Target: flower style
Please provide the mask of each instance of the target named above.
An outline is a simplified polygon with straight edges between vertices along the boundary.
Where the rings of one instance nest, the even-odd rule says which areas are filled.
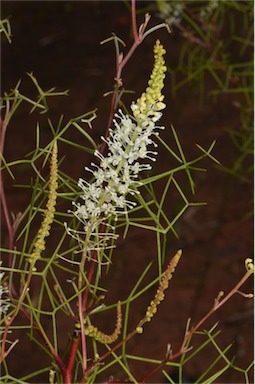
[[[139,172],[151,169],[151,164],[140,163],[138,159],[147,159],[155,161],[154,157],[158,152],[148,150],[149,145],[157,146],[151,137],[158,134],[157,129],[163,128],[156,125],[156,123],[162,116],[161,110],[166,106],[163,102],[164,97],[161,92],[164,85],[163,80],[164,80],[166,68],[163,56],[166,52],[158,39],[154,47],[154,56],[155,60],[153,70],[146,90],[137,101],[132,103],[131,108],[133,116],[125,114],[120,110],[116,113],[113,121],[114,127],[110,129],[108,139],[102,138],[106,143],[108,148],[108,154],[105,156],[97,150],[93,153],[100,161],[99,166],[93,163],[91,164],[92,168],[84,168],[93,174],[95,180],[91,183],[79,178],[78,185],[82,191],[83,204],[77,203],[73,203],[76,208],[74,215],[85,225],[85,231],[89,230],[92,232],[103,219],[113,215],[117,219],[118,214],[123,212],[133,207],[135,203],[126,199],[125,195],[138,193],[137,188],[141,183],[137,180]]]

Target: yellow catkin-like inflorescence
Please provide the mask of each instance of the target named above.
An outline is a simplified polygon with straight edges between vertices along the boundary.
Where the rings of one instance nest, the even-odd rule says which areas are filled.
[[[177,265],[182,254],[182,250],[178,250],[174,257],[170,261],[166,270],[164,273],[159,285],[158,289],[154,298],[151,302],[147,309],[146,314],[146,321],[150,321],[154,315],[157,311],[157,308],[161,301],[163,301],[165,296],[164,291],[168,288],[169,284],[169,282],[171,279]]]
[[[47,204],[44,213],[44,219],[39,230],[38,231],[36,240],[34,246],[33,252],[29,260],[30,263],[35,263],[41,256],[42,251],[45,249],[45,237],[49,236],[51,225],[53,221],[54,217],[56,201],[57,197],[58,179],[58,151],[57,142],[55,141],[53,145],[51,157],[50,175],[49,186],[49,192]]]
[[[139,123],[139,120],[143,121],[147,116],[159,111],[164,108],[165,108],[165,104],[163,102],[164,97],[161,92],[164,86],[165,73],[167,69],[163,56],[166,52],[159,40],[157,40],[154,49],[154,65],[152,73],[145,92],[141,96],[137,101],[133,109],[133,113],[135,118]]]
[[[106,334],[102,332],[96,327],[92,325],[88,325],[85,329],[85,333],[86,335],[94,338],[103,344],[110,344],[116,341],[118,337],[121,332],[122,324],[122,318],[121,305],[120,300],[117,304],[117,316],[116,325],[115,329],[111,335]]]

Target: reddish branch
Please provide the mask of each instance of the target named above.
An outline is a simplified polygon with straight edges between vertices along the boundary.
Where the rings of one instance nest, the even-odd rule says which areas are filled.
[[[64,378],[64,383],[68,384],[72,384],[73,380],[72,379],[72,375],[75,362],[75,359],[78,351],[80,339],[80,330],[75,330],[74,333],[71,344],[69,352],[68,362],[66,367],[62,370],[63,380]]]
[[[131,47],[124,58],[122,53],[120,53],[116,60],[116,72],[114,90],[112,94],[109,116],[105,134],[105,138],[107,138],[109,134],[109,131],[112,125],[113,117],[117,107],[118,102],[117,99],[121,91],[120,90],[123,85],[121,77],[123,69],[133,54],[136,49],[141,43],[143,39],[143,35],[149,21],[150,17],[147,15],[144,23],[140,27],[138,33],[137,29],[135,0],[131,0],[131,12],[134,41]],[[84,317],[85,313],[88,313],[88,301],[90,286],[94,273],[95,267],[95,263],[97,259],[97,251],[94,251],[94,255],[89,268],[87,276],[87,281],[88,285],[83,295],[80,295],[78,300],[79,312],[79,316],[81,323],[82,352],[83,360],[86,353],[86,345],[85,338],[84,325],[83,321],[81,321]],[[70,371],[72,370],[75,362],[74,358],[70,361],[69,359],[67,367]],[[106,149],[106,142],[104,141],[101,147],[101,153],[103,154]],[[88,371],[86,361],[83,361],[84,367],[84,372]],[[70,375],[66,374],[65,377],[70,377]]]
[[[64,383],[71,384],[73,380],[73,371],[81,337],[82,337],[83,359],[86,355],[86,348],[84,326],[83,319],[88,310],[88,301],[90,289],[90,285],[92,281],[94,273],[96,261],[91,260],[87,276],[87,281],[88,285],[84,293],[79,295],[79,314],[81,330],[79,331],[75,330],[69,349],[69,353],[66,366],[55,350],[53,346],[47,342],[37,323],[33,320],[32,325],[42,339],[46,342],[51,354],[59,368],[63,377]],[[133,54],[136,49],[141,43],[144,37],[144,33],[150,18],[148,14],[144,22],[140,27],[138,32],[137,28],[135,0],[131,0],[132,27],[133,29],[134,42],[125,56],[121,52],[116,61],[116,73],[114,91],[112,95],[111,104],[108,122],[105,135],[107,137],[112,123],[114,114],[116,110],[121,90],[123,86],[121,77],[123,69]],[[2,172],[0,172],[0,189],[2,206],[8,231],[9,245],[9,249],[13,251],[14,249],[15,232],[19,216],[11,224],[2,178]],[[84,372],[85,370],[84,380],[98,362],[103,361],[111,352],[118,348],[136,334],[136,329],[123,340],[99,359],[97,363],[93,364],[88,370],[84,361]],[[8,103],[5,118],[0,122],[1,134],[1,139],[0,148],[2,154],[3,152],[6,130],[6,123],[9,112]],[[3,336],[4,346],[6,342],[8,330],[17,315],[16,311],[6,324],[6,329]],[[19,308],[20,312],[24,315],[27,320],[31,321],[31,315],[21,303]],[[14,299],[18,300],[19,298],[13,286],[11,294]],[[10,252],[9,261],[9,267],[12,267],[12,255]],[[2,352],[2,358],[6,357],[5,346]],[[104,142],[101,149],[102,154],[104,152],[106,143]],[[95,260],[97,256],[97,251],[94,252]],[[2,162],[2,157],[0,160],[0,167]]]
[[[10,111],[9,103],[6,103],[6,108],[4,120],[0,117],[0,155],[1,153],[0,160],[0,197],[4,215],[4,218],[7,226],[8,236],[8,249],[11,251],[14,250],[15,236],[18,221],[20,217],[20,212],[16,217],[12,224],[11,222],[7,202],[4,186],[3,179],[2,169],[3,154],[6,134],[7,124],[8,118]],[[13,255],[10,251],[8,261],[8,267],[11,268],[12,264]],[[15,292],[13,284],[11,288]],[[14,103],[13,105],[12,107],[14,107]]]
[[[1,203],[3,208],[4,218],[7,226],[8,236],[8,247],[9,251],[8,260],[8,264],[9,268],[13,268],[13,253],[11,252],[15,250],[15,237],[18,221],[20,217],[21,213],[17,215],[13,222],[11,222],[7,202],[3,181],[2,167],[2,163],[5,140],[8,122],[9,117],[11,112],[9,104],[7,100],[4,120],[0,116],[0,154],[1,152],[0,161],[0,195]],[[18,341],[17,339],[6,352],[6,346],[7,338],[10,327],[15,319],[19,311],[15,311],[12,316],[5,321],[5,328],[4,332],[2,336],[2,345],[0,358],[0,362],[2,362],[10,352],[11,350]],[[48,345],[51,354],[62,372],[65,368],[64,364],[60,357],[55,350],[52,345]],[[12,298],[17,301],[21,300],[19,295],[16,291],[13,281],[11,281],[9,294],[11,299]],[[31,316],[25,307],[21,304],[19,310],[26,319],[31,323]],[[33,319],[32,323],[32,327],[35,329],[42,340],[47,343],[37,323]],[[12,105],[12,110],[15,106],[15,99]]]
[[[145,383],[149,379],[157,372],[163,368],[167,363],[174,360],[182,355],[192,349],[192,347],[186,348],[187,342],[190,338],[201,326],[208,318],[230,299],[235,293],[242,294],[239,289],[247,280],[253,272],[252,268],[245,273],[245,274],[242,278],[232,290],[221,300],[219,299],[223,296],[219,295],[215,302],[213,306],[203,318],[189,331],[190,318],[188,321],[183,341],[179,351],[173,354],[171,349],[169,347],[165,357],[162,362],[144,376],[141,380],[136,380],[139,384]],[[85,384],[88,376],[95,366],[101,363],[110,355],[116,350],[129,340],[136,334],[137,334],[137,330],[135,329],[127,335],[125,339],[122,340],[113,347],[103,355],[94,363],[87,369],[83,378],[82,383]],[[119,383],[121,382],[112,380],[105,383]]]
[[[220,299],[224,293],[220,292],[212,308],[208,312],[190,331],[189,329],[190,319],[188,320],[186,329],[183,341],[181,347],[178,352],[172,355],[172,352],[168,353],[164,360],[158,365],[141,380],[140,383],[144,383],[157,372],[165,366],[169,362],[174,360],[191,349],[186,347],[187,343],[190,338],[201,326],[207,319],[223,305],[235,294],[240,294],[239,289],[247,280],[253,272],[252,270],[248,270],[242,278],[230,292],[221,300]]]
[[[110,109],[109,117],[105,135],[105,138],[107,138],[109,134],[109,131],[112,125],[113,117],[117,107],[117,101],[116,103],[118,93],[120,89],[123,85],[121,75],[122,75],[122,71],[125,66],[129,60],[132,56],[134,52],[144,39],[143,35],[146,28],[150,19],[149,15],[146,15],[144,23],[142,23],[139,29],[139,33],[137,30],[136,11],[135,5],[136,1],[135,0],[131,0],[131,8],[132,26],[134,41],[131,47],[124,58],[122,53],[120,53],[116,61],[116,72],[114,90],[112,94]],[[106,148],[106,142],[104,141],[101,147],[100,152],[103,154]]]

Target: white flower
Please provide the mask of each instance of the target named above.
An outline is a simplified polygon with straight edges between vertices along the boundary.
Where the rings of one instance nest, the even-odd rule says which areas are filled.
[[[2,283],[3,275],[4,277],[4,272],[0,272],[0,315],[4,314],[8,311],[9,305],[9,299],[10,298],[6,297],[9,292],[8,289],[1,284]],[[2,262],[1,260],[0,265],[1,267]]]
[[[113,128],[110,129],[107,139],[102,138],[108,146],[108,153],[104,157],[97,149],[94,153],[95,157],[99,159],[99,165],[92,163],[90,168],[84,168],[93,174],[94,178],[94,182],[90,183],[80,178],[78,184],[82,191],[81,199],[83,203],[73,203],[76,209],[74,215],[84,224],[85,230],[90,229],[92,233],[99,224],[103,222],[103,217],[106,218],[112,215],[116,218],[121,213],[134,207],[135,203],[126,199],[127,194],[133,195],[138,193],[137,188],[141,184],[138,180],[138,173],[151,169],[151,164],[139,163],[140,159],[145,159],[155,161],[156,151],[152,151],[147,148],[151,146],[157,147],[153,140],[153,135],[158,134],[157,130],[163,128],[156,125],[156,123],[162,116],[161,110],[166,106],[163,102],[164,97],[161,93],[163,86],[164,73],[166,70],[163,57],[165,51],[161,44],[157,40],[154,50],[155,64],[146,90],[137,101],[132,103],[131,108],[133,116],[125,114],[120,110],[115,114],[113,122]]]

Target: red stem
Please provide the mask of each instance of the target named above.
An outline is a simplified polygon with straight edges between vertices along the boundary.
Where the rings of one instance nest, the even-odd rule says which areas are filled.
[[[123,69],[137,48],[141,43],[143,39],[143,34],[149,20],[149,18],[145,20],[144,24],[141,25],[139,35],[137,32],[136,9],[135,5],[137,0],[131,0],[132,22],[132,27],[133,31],[134,41],[131,47],[123,59],[121,53],[118,58],[117,56],[116,67],[115,86],[111,101],[110,112],[107,126],[105,136],[107,139],[109,132],[110,128],[112,124],[114,114],[116,110],[117,105],[116,104],[116,96],[120,87],[122,86],[121,74]],[[103,142],[100,152],[103,154],[106,148],[106,144],[107,143]]]
[[[198,328],[200,328],[203,323],[215,312],[224,304],[235,294],[238,293],[239,288],[244,284],[249,277],[250,277],[251,273],[252,272],[248,271],[232,290],[221,300],[217,302],[216,303],[206,315],[197,323],[195,327],[194,327],[187,333],[186,333],[181,349],[184,348],[187,341],[190,336],[195,333]]]
[[[151,371],[147,374],[145,375],[141,381],[141,383],[145,383],[146,379],[147,380],[163,367],[167,362],[172,361],[183,354],[184,353],[188,351],[185,346],[188,340],[201,326],[208,318],[224,304],[235,294],[238,293],[239,288],[244,284],[251,274],[253,272],[249,271],[248,271],[231,291],[220,301],[216,301],[215,305],[212,308],[190,331],[186,330],[184,338],[181,347],[177,353],[173,354],[171,354],[167,359],[167,357],[158,365]]]
[[[132,26],[134,38],[135,41],[137,41],[138,37],[137,30],[136,13],[136,9],[135,0],[131,0],[131,4],[132,18]]]
[[[11,224],[11,222],[7,203],[6,196],[4,188],[2,170],[0,169],[0,197],[2,205],[5,221],[7,226],[8,236],[8,249],[13,251],[14,247],[14,242],[15,232],[14,225]],[[4,148],[5,139],[6,131],[6,120],[8,111],[6,115],[4,120],[0,119],[0,129],[1,133],[0,150],[1,155],[0,158],[0,168],[2,167],[2,159]],[[13,254],[9,253],[8,264],[9,269],[12,265],[12,255]]]
[[[73,369],[75,362],[76,355],[79,347],[80,336],[77,332],[76,330],[75,332],[72,341],[71,345],[68,359],[68,363],[66,367],[63,371],[63,375],[64,383],[67,384],[72,384],[72,375]]]
[[[11,223],[5,192],[4,188],[2,170],[1,171],[2,163],[2,159],[4,148],[6,132],[6,123],[10,112],[8,104],[6,107],[6,111],[4,120],[0,119],[0,151],[2,156],[0,156],[0,197],[2,205],[8,232],[8,244],[9,250],[14,250],[15,234],[17,224],[20,214],[16,216],[15,220]],[[8,331],[10,326],[16,318],[17,314],[15,311],[11,318],[10,317],[6,323],[6,327],[3,336],[2,350],[0,360],[2,360],[6,357],[5,347]],[[51,351],[52,356],[61,370],[62,372],[65,367],[63,362],[59,356],[51,345],[49,345],[50,353]],[[19,296],[16,291],[12,281],[10,291],[10,296],[18,300]],[[21,305],[20,310],[24,317],[31,322],[31,317],[25,308]],[[37,324],[33,319],[32,324],[33,328],[35,328],[40,337],[45,341],[44,337]],[[13,255],[10,251],[8,259],[8,265],[10,269],[12,266]],[[14,105],[13,103],[12,109]]]
[[[99,357],[99,359],[89,367],[85,373],[84,378],[83,376],[82,384],[85,383],[86,383],[86,379],[89,374],[97,364],[104,361],[105,358],[112,354],[112,352],[116,350],[123,345],[124,342],[126,342],[132,338],[137,333],[136,329],[135,329],[126,336],[125,339],[124,339],[120,341],[113,347],[103,355]]]
[[[84,318],[84,308],[82,302],[83,302],[82,298],[82,294],[80,294],[78,299],[79,317],[81,329],[81,343],[83,362],[83,366],[84,372],[87,368],[87,360],[86,358],[87,354],[86,339],[85,335]],[[69,366],[69,361],[68,364]]]
[[[111,100],[111,103],[109,116],[106,130],[105,134],[105,138],[107,138],[109,134],[109,130],[110,130],[112,124],[113,118],[116,108],[115,101],[116,103],[116,94],[117,90],[113,92]],[[100,150],[101,154],[104,154],[107,145],[105,141],[104,140]]]

